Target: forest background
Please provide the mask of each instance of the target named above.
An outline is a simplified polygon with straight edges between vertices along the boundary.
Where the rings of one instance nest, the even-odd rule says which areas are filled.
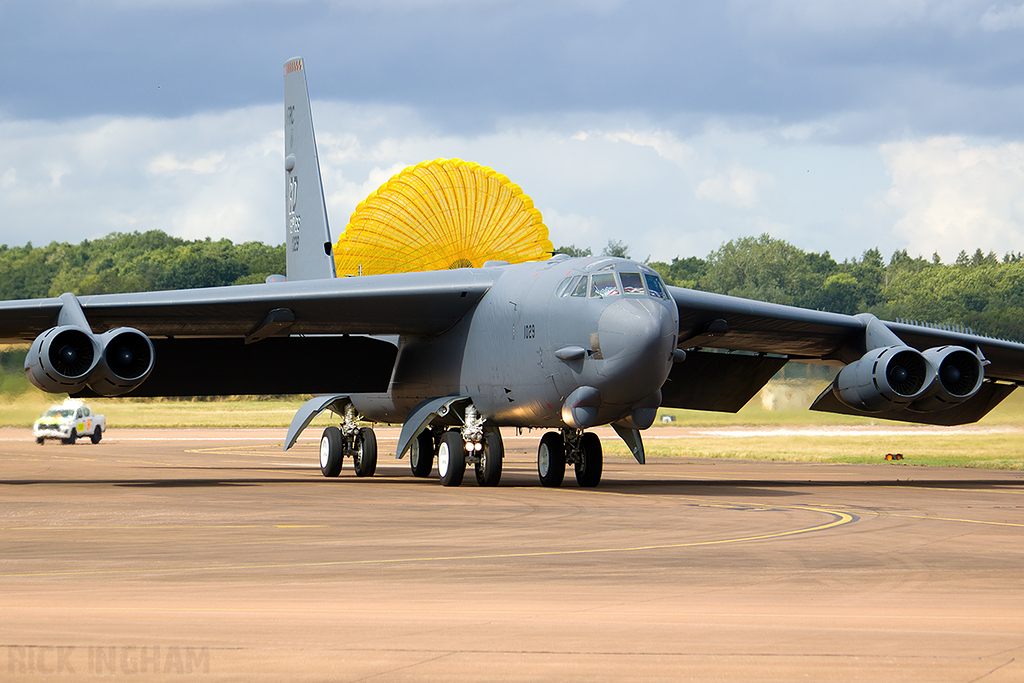
[[[850,314],[869,312],[883,319],[903,319],[968,327],[978,334],[1024,341],[1024,254],[961,253],[953,263],[943,263],[937,254],[928,259],[901,251],[885,259],[878,249],[868,249],[861,257],[838,262],[827,252],[814,254],[766,234],[729,241],[705,257],[676,257],[670,262],[646,261],[672,285],[771,302]],[[228,240],[183,240],[158,231],[117,233],[76,245],[54,242],[44,247],[0,245],[0,300],[39,298],[70,292],[80,295],[234,285],[257,283],[285,270],[285,245],[266,245],[257,241],[235,244]],[[22,370],[27,345],[0,347],[0,395],[13,396],[31,389]],[[629,247],[623,241],[610,241],[602,254],[629,257]],[[592,250],[569,245],[555,251],[572,255],[590,255]]]

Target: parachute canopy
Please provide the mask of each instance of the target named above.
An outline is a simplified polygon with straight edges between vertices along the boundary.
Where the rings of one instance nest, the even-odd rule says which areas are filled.
[[[514,263],[548,259],[553,249],[540,213],[520,187],[490,168],[458,159],[436,159],[407,168],[393,177],[358,205],[333,250],[338,277],[470,267],[480,267],[487,261],[496,260]]]

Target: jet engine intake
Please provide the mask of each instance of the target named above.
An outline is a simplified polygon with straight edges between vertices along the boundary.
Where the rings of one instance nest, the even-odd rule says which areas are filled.
[[[101,350],[100,361],[88,381],[88,386],[98,394],[104,396],[116,396],[134,389],[148,377],[154,366],[154,347],[148,337],[134,328],[123,327],[113,329],[101,335],[98,340]]]
[[[50,393],[76,393],[82,389],[99,363],[100,349],[96,337],[89,331],[73,325],[63,325],[46,330],[34,340],[26,357],[24,366],[27,378],[37,388]]]
[[[833,390],[839,400],[849,407],[867,412],[881,412],[906,407],[924,395],[936,379],[936,369],[924,354],[908,346],[891,346],[871,350],[859,360],[844,367],[834,381]]]
[[[924,356],[936,370],[936,378],[926,392],[908,408],[920,412],[934,412],[957,405],[975,395],[982,385],[984,377],[984,363],[978,355],[964,347],[954,346],[943,346],[929,349],[923,352]]]
[[[152,342],[139,330],[125,327],[113,329],[97,337],[91,330],[74,325],[63,325],[46,330],[34,340],[26,357],[25,366],[26,376],[35,387],[50,393],[79,393],[87,385],[100,396],[114,396],[122,394],[138,386],[151,373],[154,362],[154,348]]]

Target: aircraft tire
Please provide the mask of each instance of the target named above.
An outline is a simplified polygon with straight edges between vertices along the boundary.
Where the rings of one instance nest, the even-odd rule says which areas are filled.
[[[595,434],[589,432],[582,435],[581,439],[582,461],[575,464],[575,473],[578,485],[582,487],[596,487],[599,483],[601,478],[603,465],[603,455],[599,437]]]
[[[502,473],[503,451],[503,443],[499,432],[493,431],[486,433],[480,462],[475,464],[475,475],[479,485],[489,487],[498,486]]]
[[[546,432],[542,438],[538,450],[538,472],[542,485],[546,487],[560,487],[563,481],[565,472],[565,449],[564,440],[561,435],[555,432]]]
[[[412,473],[415,477],[426,478],[430,476],[433,467],[434,455],[434,449],[433,436],[430,430],[423,430],[413,442],[410,449],[410,464]]]
[[[341,473],[344,455],[344,441],[338,427],[331,426],[324,429],[320,444],[320,463],[322,474],[326,477],[336,477]]]
[[[102,436],[102,430],[97,427],[94,431],[90,437],[92,444],[97,444],[101,442]]]
[[[458,430],[449,430],[444,433],[438,451],[438,471],[441,483],[445,486],[460,486],[464,476],[466,464],[464,442]]]
[[[353,453],[353,461],[355,472],[358,477],[370,477],[374,475],[377,463],[377,444],[375,434],[372,428],[365,427],[360,429],[355,440],[355,447]]]

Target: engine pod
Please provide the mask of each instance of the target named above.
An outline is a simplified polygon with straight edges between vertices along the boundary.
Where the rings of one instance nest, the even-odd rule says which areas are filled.
[[[66,325],[47,329],[34,340],[26,357],[24,366],[27,377],[32,384],[45,392],[74,394],[82,389],[99,363],[99,345],[95,336],[89,331],[74,325]]]
[[[839,400],[848,407],[867,412],[881,412],[906,407],[926,393],[936,379],[936,369],[922,353],[908,346],[891,346],[871,350],[860,359],[843,368],[834,381],[833,390]]]
[[[100,349],[100,359],[95,371],[88,380],[89,387],[98,394],[104,396],[116,396],[126,393],[141,384],[151,373],[154,363],[154,347],[148,337],[134,328],[122,327],[108,331],[98,338]]]
[[[908,408],[920,412],[932,412],[946,409],[962,402],[975,395],[981,387],[984,379],[984,364],[977,354],[963,347],[955,346],[945,346],[927,349],[923,354],[936,370],[937,376],[930,388]]]

